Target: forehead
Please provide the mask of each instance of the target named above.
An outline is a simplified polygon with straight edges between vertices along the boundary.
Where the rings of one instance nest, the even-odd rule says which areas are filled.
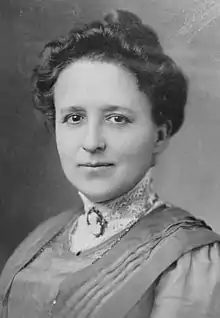
[[[138,88],[137,81],[134,75],[132,74],[126,69],[119,65],[106,62],[83,60],[80,61],[74,62],[64,69],[59,76],[54,88],[55,105],[63,105],[71,103],[73,104],[78,103],[87,105],[94,104],[105,104],[122,105],[130,107],[136,103],[146,104],[146,96]]]

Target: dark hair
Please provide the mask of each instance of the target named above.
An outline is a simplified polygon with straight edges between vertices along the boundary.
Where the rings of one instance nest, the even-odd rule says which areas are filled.
[[[152,106],[152,117],[156,125],[160,126],[170,122],[170,136],[176,133],[182,125],[184,120],[184,110],[187,99],[188,86],[188,82],[181,70],[170,57],[165,54],[155,31],[145,24],[134,14],[130,12],[122,10],[117,10],[105,16],[103,21],[96,21],[71,30],[68,36],[48,43],[42,52],[40,64],[34,69],[33,76],[33,91],[35,107],[43,113],[54,125],[55,117],[55,112],[53,90],[55,84],[61,71],[68,65],[74,61],[84,58],[117,63],[124,66],[136,76],[140,90],[146,94]]]

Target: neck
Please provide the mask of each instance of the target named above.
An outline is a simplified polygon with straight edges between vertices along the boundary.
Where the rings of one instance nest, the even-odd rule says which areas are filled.
[[[157,195],[153,192],[152,187],[152,169],[150,169],[140,181],[131,190],[124,194],[116,198],[100,203],[95,203],[89,200],[83,193],[79,193],[84,205],[85,215],[92,207],[96,207],[103,215],[107,222],[118,219],[125,218],[129,218],[138,217],[141,212],[144,211],[149,210],[155,205],[156,201],[159,201]]]

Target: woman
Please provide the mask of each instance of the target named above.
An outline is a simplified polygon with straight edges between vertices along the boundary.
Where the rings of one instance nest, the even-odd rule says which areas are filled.
[[[4,268],[0,282],[1,306],[1,317],[17,318],[52,317],[93,317],[97,318],[118,317],[154,317],[219,317],[220,273],[219,237],[202,221],[195,218],[189,213],[162,201],[152,190],[151,171],[159,155],[166,147],[170,138],[180,130],[184,120],[184,109],[187,99],[187,80],[172,59],[165,55],[155,32],[130,12],[120,10],[106,16],[104,22],[95,22],[71,31],[68,37],[51,42],[45,47],[40,65],[33,72],[35,105],[49,119],[53,126],[59,155],[64,173],[72,185],[78,189],[84,205],[80,211],[67,211],[43,223],[19,246]]]

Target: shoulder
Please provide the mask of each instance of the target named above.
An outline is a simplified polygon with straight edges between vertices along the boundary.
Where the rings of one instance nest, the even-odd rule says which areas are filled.
[[[209,244],[193,250],[191,252],[187,253],[180,258],[177,263],[177,269],[182,276],[184,280],[189,282],[190,286],[190,290],[192,294],[191,297],[195,298],[197,295],[201,295],[205,290],[205,294],[210,295],[214,292],[216,286],[220,284],[220,243],[217,242],[213,244]],[[220,296],[220,288],[218,291]]]
[[[37,226],[35,230],[30,233],[21,243],[15,250],[11,256],[6,263],[1,274],[0,285],[0,295],[5,293],[3,292],[8,286],[16,273],[22,268],[33,258],[34,258],[44,245],[50,241],[53,237],[75,217],[77,217],[79,213],[79,209],[74,214],[74,210],[69,210],[61,213],[46,220]]]
[[[53,216],[46,220],[40,223],[34,230],[29,233],[27,237],[23,240],[13,253],[11,257],[15,257],[16,255],[18,256],[25,251],[27,251],[33,247],[41,243],[47,242],[47,240],[49,240],[59,231],[71,220],[76,216],[78,215],[77,210],[75,214],[74,210],[68,210],[63,212],[62,212],[57,215]]]
[[[157,286],[157,295],[155,299],[154,315],[151,317],[159,317],[160,312],[165,311],[170,317],[174,317],[174,314],[181,313],[189,314],[193,317],[200,317],[205,314],[205,317],[220,317],[220,305],[219,301],[220,295],[220,243],[215,243],[206,245],[186,253],[182,256],[171,266],[163,274]]]
[[[188,228],[197,227],[195,226],[200,227],[211,229],[205,222],[205,221],[194,216],[193,214],[186,210],[178,206],[166,202],[161,205],[160,205],[151,211],[151,213],[147,214],[146,218],[147,227],[151,226],[151,222],[155,228],[155,224],[158,228],[160,226],[162,230],[165,230],[171,226],[177,227],[175,228],[182,227],[190,227]]]
[[[215,242],[217,243],[210,244],[194,249],[191,251],[186,253],[178,259],[176,263],[173,267],[169,269],[165,275],[171,275],[171,273],[177,277],[181,278],[183,282],[189,281],[191,286],[194,288],[201,288],[203,284],[207,289],[210,284],[219,281],[220,283],[220,242]],[[199,292],[199,289],[196,291]]]
[[[32,231],[26,237],[17,248],[15,251],[16,252],[28,245],[36,243],[40,240],[44,238],[48,238],[52,235],[55,234],[56,230],[58,230],[66,224],[72,217],[73,219],[73,211],[69,210],[60,213],[57,215],[51,217],[43,221]]]

